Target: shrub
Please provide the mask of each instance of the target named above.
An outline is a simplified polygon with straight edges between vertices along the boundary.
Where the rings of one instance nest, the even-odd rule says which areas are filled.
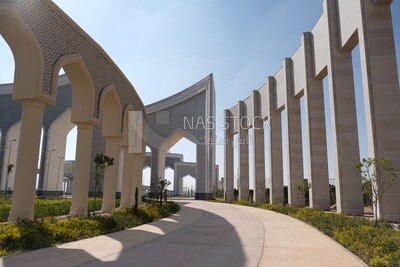
[[[387,228],[379,228],[369,225],[364,225],[360,227],[347,227],[344,229],[338,230],[334,232],[334,239],[336,240],[357,255],[371,266],[400,266],[400,233],[395,233]]]
[[[14,252],[41,248],[56,244],[63,243],[96,236],[98,235],[117,231],[132,227],[171,215],[179,210],[179,206],[171,201],[160,207],[159,203],[152,203],[140,208],[136,214],[133,208],[114,211],[110,216],[98,216],[88,219],[83,219],[75,217],[62,220],[56,220],[55,218],[49,217],[32,221],[28,220],[22,220],[17,223],[0,224],[0,257]],[[43,208],[42,214],[52,211],[58,211],[56,207],[48,204],[55,200],[49,200],[49,202],[42,205],[44,207],[51,206],[51,209]],[[59,208],[64,206],[64,202]]]
[[[330,213],[320,210],[305,208],[297,208],[289,206],[264,204],[256,203],[251,203],[247,201],[236,201],[235,204],[257,207],[282,213],[298,219],[307,223],[313,226],[322,232],[331,237],[351,251],[371,266],[378,267],[391,266],[400,266],[400,232],[395,231],[390,225],[383,223],[378,223],[367,220],[362,217],[352,217],[336,213]]]
[[[0,221],[3,222],[7,221],[9,214],[9,213],[11,209],[11,203],[9,199],[0,199]]]
[[[123,210],[115,211],[113,212],[110,217],[115,222],[116,228],[116,229],[121,230],[128,228],[131,228],[142,224],[142,222],[139,217],[135,216],[132,209],[121,209]]]
[[[167,202],[162,206],[161,206],[154,202],[153,202],[148,205],[147,205],[142,208],[145,213],[146,213],[152,218],[157,220],[163,218],[163,217],[167,217],[178,211],[179,211],[179,207],[176,203],[172,202]]]
[[[41,218],[57,216],[65,215],[69,214],[71,206],[71,200],[69,199],[52,200],[48,199],[37,199],[35,201],[34,214],[35,218]]]

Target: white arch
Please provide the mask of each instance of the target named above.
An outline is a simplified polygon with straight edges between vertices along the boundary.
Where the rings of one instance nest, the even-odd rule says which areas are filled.
[[[1,185],[1,189],[4,190],[6,182],[7,168],[8,164],[12,164],[15,166],[10,174],[8,178],[8,183],[7,187],[13,190],[14,182],[15,168],[17,168],[17,158],[19,142],[18,143],[21,125],[20,121],[10,127],[7,132],[6,137],[6,141],[4,146],[5,148],[3,160],[2,177]],[[11,150],[9,149],[11,142]]]
[[[50,125],[48,133],[48,138],[47,147],[49,151],[46,156],[46,160],[44,176],[44,187],[45,191],[62,191],[62,184],[64,165],[64,160],[66,148],[67,137],[69,133],[75,126],[75,124],[71,123],[71,110],[72,109],[68,108]]]

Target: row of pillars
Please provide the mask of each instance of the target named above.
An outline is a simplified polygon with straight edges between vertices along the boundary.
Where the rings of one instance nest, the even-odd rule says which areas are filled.
[[[225,171],[225,192],[227,201],[234,200],[233,169],[233,134],[237,133],[239,138],[238,159],[239,199],[247,199],[249,191],[248,131],[245,127],[254,126],[254,156],[255,200],[265,202],[264,139],[263,119],[269,119],[270,150],[267,155],[270,167],[270,203],[283,203],[283,170],[281,110],[286,108],[286,116],[283,121],[286,125],[287,133],[284,138],[287,145],[288,204],[304,204],[304,199],[297,195],[294,185],[303,181],[303,155],[301,125],[300,96],[304,97],[306,132],[309,147],[305,156],[309,158],[309,180],[311,184],[310,195],[310,207],[326,210],[330,210],[330,202],[323,88],[323,77],[329,77],[329,91],[333,154],[332,161],[336,186],[337,211],[353,215],[360,215],[364,213],[363,208],[362,183],[361,178],[354,170],[354,163],[360,160],[352,57],[351,49],[342,49],[341,44],[340,33],[335,1],[326,1],[328,16],[329,53],[326,67],[319,73],[315,73],[315,58],[314,35],[309,32],[302,36],[302,49],[304,49],[305,86],[298,95],[294,95],[294,75],[293,60],[289,58],[285,59],[283,68],[286,83],[285,102],[282,107],[277,107],[277,90],[276,77],[269,77],[266,86],[268,91],[254,91],[253,96],[264,98],[269,108],[265,117],[258,119],[254,116],[253,125],[241,125],[240,129],[226,128],[225,133],[224,159]],[[359,32],[360,49],[369,154],[370,157],[380,157],[392,160],[396,168],[400,163],[399,128],[400,110],[399,105],[400,97],[395,48],[393,44],[393,30],[391,24],[384,22],[385,30],[378,36],[372,23],[364,23],[364,32]],[[400,217],[400,183],[396,181],[383,198],[378,208],[378,217],[391,221],[398,221]],[[383,18],[390,18],[390,6],[374,6],[368,1],[364,5],[365,21],[376,21],[376,9]],[[236,110],[225,110],[226,123],[231,125],[232,116],[238,116],[239,121],[246,115],[246,104],[241,100],[237,106],[238,114],[233,114]],[[253,101],[261,105],[262,101]]]
[[[36,179],[38,156],[45,103],[35,100],[22,101],[22,110],[21,125],[16,169],[13,195],[9,221],[15,221],[19,218],[24,219],[34,219],[34,203],[36,191]],[[89,179],[90,175],[92,141],[94,124],[86,122],[77,122],[77,129],[76,160],[72,196],[71,216],[87,217],[88,205]],[[144,154],[136,154],[128,153],[128,146],[122,146],[123,152],[123,174],[121,198],[120,208],[133,206],[135,188],[138,187],[139,197],[139,201],[141,199],[142,169],[144,158]],[[111,166],[106,170],[104,178],[103,203],[102,210],[107,212],[115,209],[115,198],[117,187],[118,168],[121,137],[106,137],[106,155],[115,158],[115,165]]]

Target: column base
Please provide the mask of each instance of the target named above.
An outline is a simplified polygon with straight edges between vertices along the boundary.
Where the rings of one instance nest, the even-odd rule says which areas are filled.
[[[72,217],[74,217],[87,218],[88,214],[87,215],[88,211],[87,213],[87,207],[77,207],[75,208],[71,208],[70,215]]]
[[[101,211],[105,213],[110,213],[116,209],[112,207],[103,207],[102,206]]]
[[[195,193],[195,199],[198,200],[213,200],[214,198],[212,193]]]
[[[120,208],[130,208],[131,206],[129,202],[121,202],[120,204]]]
[[[24,219],[33,220],[34,218],[34,212],[32,211],[17,211],[13,210],[15,211],[10,212],[8,220],[10,222],[16,222],[20,219]]]

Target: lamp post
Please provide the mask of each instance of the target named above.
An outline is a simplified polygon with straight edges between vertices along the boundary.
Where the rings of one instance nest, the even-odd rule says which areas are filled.
[[[12,145],[13,142],[17,141],[17,139],[12,139],[14,140],[10,140],[6,141],[9,142],[9,150],[8,157],[6,178],[5,185],[5,189],[4,194],[5,198],[7,198],[8,186],[9,175],[12,169],[12,166],[10,169],[10,161]]]
[[[56,187],[56,192],[58,189],[59,179],[60,177],[61,163],[62,160],[66,158],[64,157],[58,157],[57,155],[57,157],[59,160],[59,166],[58,175]]]
[[[51,149],[53,150],[47,150],[47,153],[46,154],[48,155],[47,160],[47,167],[46,180],[46,184],[45,188],[47,192],[48,186],[48,180],[50,168],[51,152],[55,151],[55,149]]]

